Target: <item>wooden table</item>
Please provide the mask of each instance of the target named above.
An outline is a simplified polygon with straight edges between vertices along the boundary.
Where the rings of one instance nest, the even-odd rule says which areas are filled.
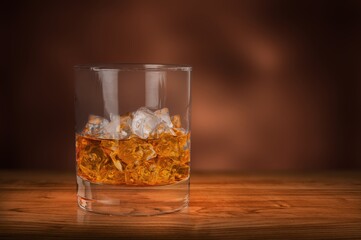
[[[361,239],[361,172],[325,172],[301,174],[289,173],[192,173],[191,184],[191,201],[188,210],[166,215],[147,217],[129,217],[100,215],[83,211],[77,207],[75,192],[75,177],[73,173],[0,171],[0,239],[14,238],[19,239],[102,239],[106,238],[123,239],[283,239]]]

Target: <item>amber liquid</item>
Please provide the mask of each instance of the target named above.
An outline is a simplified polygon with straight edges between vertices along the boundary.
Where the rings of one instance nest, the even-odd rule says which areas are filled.
[[[161,135],[157,138],[143,139],[133,136],[125,140],[103,139],[79,135],[76,136],[76,149],[77,171],[78,176],[93,183],[108,184],[134,185],[141,186],[152,186],[172,184],[188,178],[189,176],[190,163],[189,134],[177,132],[175,136],[167,133]]]

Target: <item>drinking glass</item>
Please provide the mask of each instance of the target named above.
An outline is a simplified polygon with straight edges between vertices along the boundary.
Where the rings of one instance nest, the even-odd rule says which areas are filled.
[[[104,64],[102,65],[79,65],[74,67],[75,74],[76,156],[77,191],[77,198],[79,206],[87,211],[115,215],[154,215],[177,211],[189,206],[190,161],[191,73],[191,67],[186,65],[142,64]]]

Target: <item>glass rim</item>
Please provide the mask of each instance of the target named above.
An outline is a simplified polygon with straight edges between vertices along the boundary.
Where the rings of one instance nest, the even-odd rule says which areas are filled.
[[[80,70],[99,71],[108,70],[129,71],[191,71],[192,69],[193,68],[189,65],[183,64],[171,64],[141,63],[113,63],[109,64],[83,64],[75,65],[74,68],[76,70]]]

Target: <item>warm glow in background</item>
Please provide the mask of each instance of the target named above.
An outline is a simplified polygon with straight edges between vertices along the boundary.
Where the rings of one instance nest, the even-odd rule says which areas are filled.
[[[154,63],[182,63],[193,65],[192,82],[193,105],[192,128],[192,170],[285,170],[361,168],[361,54],[360,13],[361,6],[359,1],[329,1],[41,1],[11,2],[2,6],[3,26],[1,41],[3,49],[1,63],[3,69],[0,84],[0,122],[1,168],[16,168],[70,170],[75,170],[74,146],[73,65],[85,63],[139,62]]]

